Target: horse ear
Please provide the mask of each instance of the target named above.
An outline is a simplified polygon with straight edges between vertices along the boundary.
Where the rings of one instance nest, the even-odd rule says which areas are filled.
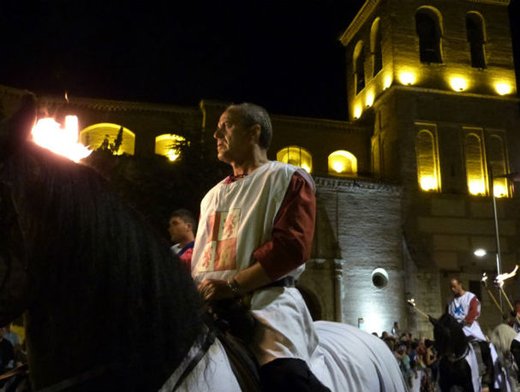
[[[429,315],[428,318],[431,324],[435,327],[438,323],[438,319],[436,319]]]
[[[18,111],[8,118],[3,121],[0,125],[0,159],[4,159],[11,151],[22,143],[27,139],[36,119],[36,112],[37,108],[36,97],[33,93],[26,92],[22,98]]]

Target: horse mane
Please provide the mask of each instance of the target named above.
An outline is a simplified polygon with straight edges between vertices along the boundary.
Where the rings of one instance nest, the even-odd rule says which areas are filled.
[[[494,328],[489,335],[490,342],[494,345],[497,350],[499,357],[503,358],[504,354],[510,352],[512,340],[516,337],[517,333],[513,328],[506,324],[501,324]]]
[[[29,276],[31,291],[31,303],[26,320],[31,372],[42,381],[38,387],[54,382],[45,373],[53,370],[52,366],[59,368],[57,380],[105,364],[126,368],[125,375],[136,390],[157,390],[186,355],[192,345],[201,340],[201,333],[204,329],[202,304],[189,272],[173,255],[167,242],[151,229],[138,213],[123,203],[104,178],[91,168],[71,162],[29,143],[22,150],[8,160],[1,175],[10,186],[29,247]],[[60,344],[72,347],[55,347]],[[69,352],[73,360],[66,357]],[[50,326],[44,331],[43,325]]]
[[[442,355],[453,353],[458,356],[462,355],[466,348],[468,343],[468,339],[464,332],[462,327],[454,317],[447,313],[444,313],[434,325],[435,346],[438,352]]]

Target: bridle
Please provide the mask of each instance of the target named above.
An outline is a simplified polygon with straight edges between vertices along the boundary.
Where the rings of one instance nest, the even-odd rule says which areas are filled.
[[[452,353],[445,355],[444,356],[448,362],[452,363],[456,363],[460,361],[466,357],[469,351],[469,342],[466,346],[465,350],[463,352],[460,356],[458,356],[453,353]]]

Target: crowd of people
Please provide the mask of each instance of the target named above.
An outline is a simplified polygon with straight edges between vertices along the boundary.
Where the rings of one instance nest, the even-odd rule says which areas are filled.
[[[11,330],[11,325],[9,324],[3,327],[0,327],[0,392],[22,392],[27,390],[26,378],[22,372],[19,376],[10,377],[3,380],[1,376],[6,374],[16,368],[22,367],[27,364],[27,356],[25,346],[25,342],[21,340],[19,336],[15,332]]]
[[[411,333],[400,333],[396,322],[391,332],[383,331],[380,337],[376,332],[372,334],[382,339],[393,353],[398,363],[404,378],[409,386],[411,392],[432,392],[436,390],[435,387],[438,375],[438,356],[434,346],[434,342],[429,339],[422,339],[414,337]]]

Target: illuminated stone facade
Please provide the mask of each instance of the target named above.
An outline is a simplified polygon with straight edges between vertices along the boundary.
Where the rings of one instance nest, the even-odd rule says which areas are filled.
[[[478,260],[473,254],[474,249],[483,248],[495,253],[495,235],[489,164],[496,175],[519,171],[520,120],[507,7],[508,1],[382,1],[367,1],[341,39],[346,48],[347,72],[347,89],[350,116],[360,118],[356,122],[372,127],[372,173],[383,181],[395,181],[402,186],[401,216],[404,251],[405,289],[422,309],[434,315],[440,314],[449,296],[448,277],[459,276],[466,285],[478,289],[483,271],[493,274],[496,269],[496,259],[494,255]],[[518,198],[512,194],[511,185],[503,180],[495,180],[494,187],[509,197],[496,198],[503,271],[511,270],[518,261],[519,251],[518,245],[519,231]],[[482,323],[486,329],[500,322],[500,316],[484,290],[482,296],[483,310]],[[425,319],[409,313],[408,326],[419,334],[427,334],[430,327]],[[519,292],[512,283],[507,290],[516,299]],[[377,49],[381,52],[382,66],[377,66]],[[361,46],[364,60],[358,60]],[[364,78],[360,87],[359,76]]]
[[[407,298],[414,297],[418,306],[432,315],[440,315],[450,294],[447,287],[449,277],[458,275],[468,288],[479,289],[482,273],[494,274],[496,263],[494,255],[476,259],[472,252],[479,247],[495,253],[495,234],[488,163],[498,174],[520,171],[520,119],[507,10],[508,1],[426,0],[368,0],[342,36],[347,62],[348,122],[273,115],[274,137],[269,154],[270,159],[276,159],[278,154],[309,168],[316,181],[318,205],[316,229],[311,261],[299,284],[316,317],[363,326],[368,332],[390,330],[394,321],[419,336],[432,336],[430,324],[404,305]],[[125,153],[143,155],[165,150],[164,141],[177,135],[186,139],[201,138],[212,146],[212,136],[219,116],[226,106],[226,102],[202,101],[198,108],[71,97],[68,106],[61,97],[40,96],[40,108],[58,117],[68,110],[78,115],[81,129],[92,132],[88,140],[113,139],[122,127],[127,138],[133,137],[134,150]],[[519,260],[520,204],[510,184],[500,179],[493,186],[501,186],[506,196],[496,199],[503,271],[510,271]],[[482,323],[485,329],[496,325],[501,318],[484,291],[481,296],[483,307]],[[0,87],[3,114],[12,113],[22,91],[6,87]],[[512,283],[507,289],[512,298],[519,298],[520,292]],[[430,31],[434,38],[429,41],[423,31]]]

